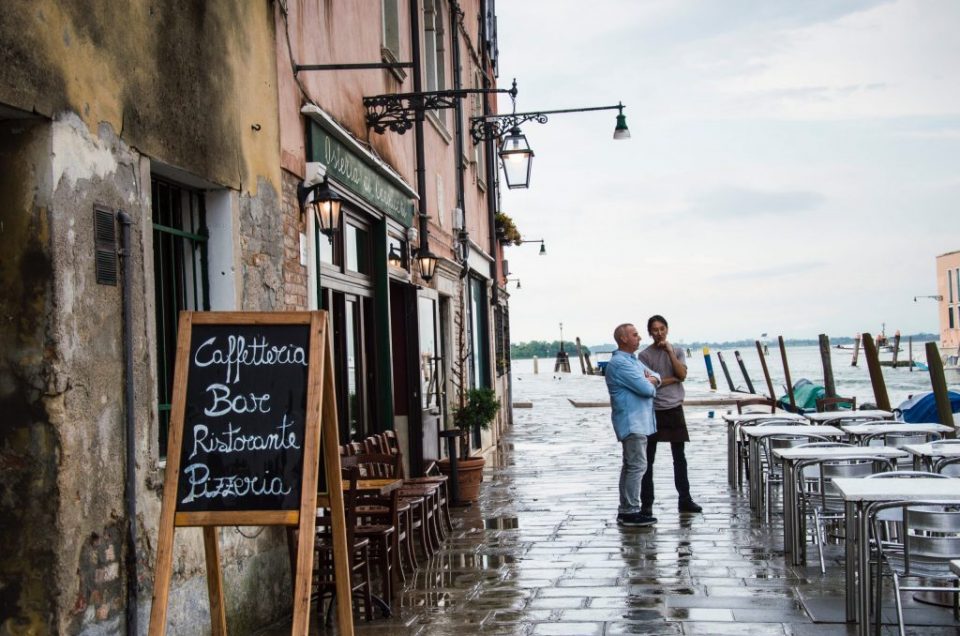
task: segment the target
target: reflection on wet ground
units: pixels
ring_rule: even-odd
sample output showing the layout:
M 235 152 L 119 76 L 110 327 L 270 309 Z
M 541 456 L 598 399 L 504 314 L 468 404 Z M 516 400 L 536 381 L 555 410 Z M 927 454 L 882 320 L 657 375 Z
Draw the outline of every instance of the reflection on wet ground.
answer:
M 781 520 L 768 525 L 752 519 L 746 494 L 730 490 L 726 483 L 725 432 L 722 421 L 687 412 L 692 441 L 687 451 L 693 495 L 705 510 L 701 515 L 678 514 L 669 452 L 658 453 L 655 475 L 658 499 L 653 510 L 659 521 L 654 528 L 622 529 L 615 524 L 620 450 L 611 431 L 608 408 L 576 409 L 565 398 L 597 393 L 602 378 L 572 377 L 560 383 L 547 376 L 524 376 L 514 383 L 517 399 L 533 402 L 533 408 L 514 411 L 515 422 L 497 454 L 488 457 L 480 503 L 454 511 L 456 528 L 437 555 L 426 561 L 398 594 L 394 618 L 356 622 L 356 634 L 409 636 L 485 634 L 566 635 L 666 634 L 820 636 L 853 634 L 852 626 L 844 624 L 843 546 L 829 546 L 827 575 L 821 575 L 812 558 L 808 567 L 792 568 L 783 559 Z M 959 633 L 950 612 L 906 602 L 910 634 L 937 636 Z M 261 632 L 270 636 L 290 633 L 288 623 Z M 314 619 L 313 632 L 336 633 L 336 628 L 320 629 Z M 884 635 L 897 633 L 892 625 L 884 625 Z

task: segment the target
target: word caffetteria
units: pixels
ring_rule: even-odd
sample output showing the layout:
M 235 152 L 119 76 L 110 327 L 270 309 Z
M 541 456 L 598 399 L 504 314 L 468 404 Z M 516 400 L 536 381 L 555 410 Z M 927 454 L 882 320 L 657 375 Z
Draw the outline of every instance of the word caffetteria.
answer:
M 205 367 L 213 365 L 223 365 L 226 369 L 226 383 L 236 382 L 240 380 L 240 370 L 241 366 L 294 365 L 307 366 L 306 353 L 303 347 L 292 345 L 278 345 L 270 344 L 265 337 L 254 337 L 249 341 L 243 336 L 227 336 L 226 343 L 219 342 L 216 336 L 209 338 L 198 347 L 194 355 L 194 364 L 199 367 Z

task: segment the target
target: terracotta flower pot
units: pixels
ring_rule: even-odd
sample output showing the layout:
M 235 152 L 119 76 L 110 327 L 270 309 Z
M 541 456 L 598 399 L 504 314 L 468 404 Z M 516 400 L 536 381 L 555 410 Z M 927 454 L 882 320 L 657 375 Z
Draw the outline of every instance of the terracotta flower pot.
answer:
M 482 470 L 485 464 L 485 457 L 470 457 L 469 459 L 457 459 L 457 481 L 459 501 L 472 503 L 478 499 L 480 486 L 482 479 Z M 438 460 L 438 467 L 441 473 L 450 476 L 451 472 L 449 459 Z

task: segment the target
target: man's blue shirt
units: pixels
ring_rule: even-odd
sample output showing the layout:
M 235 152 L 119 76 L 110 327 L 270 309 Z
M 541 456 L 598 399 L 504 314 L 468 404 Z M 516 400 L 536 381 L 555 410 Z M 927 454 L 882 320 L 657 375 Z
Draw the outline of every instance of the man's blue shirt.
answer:
M 645 376 L 644 370 L 650 370 L 631 354 L 621 350 L 615 350 L 605 370 L 605 378 L 611 400 L 613 426 L 618 440 L 622 440 L 630 434 L 651 435 L 656 432 L 653 404 L 656 388 Z M 655 372 L 649 371 L 653 375 L 659 377 Z

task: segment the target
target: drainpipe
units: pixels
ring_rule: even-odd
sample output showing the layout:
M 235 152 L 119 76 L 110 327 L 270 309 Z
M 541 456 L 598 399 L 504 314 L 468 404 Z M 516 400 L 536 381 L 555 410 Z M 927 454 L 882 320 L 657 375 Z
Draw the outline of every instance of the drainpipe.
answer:
M 425 159 L 425 153 L 423 137 L 425 112 L 417 111 L 414 127 L 416 163 L 415 170 L 418 196 L 419 194 L 418 211 L 420 245 L 425 247 L 429 236 L 426 194 Z M 419 8 L 419 2 L 415 0 L 409 1 L 411 29 L 412 68 L 413 92 L 422 92 L 421 51 Z
M 130 246 L 130 229 L 132 222 L 131 216 L 122 210 L 117 212 L 117 218 L 122 227 L 121 238 L 120 256 L 122 263 L 122 310 L 124 365 L 125 423 L 125 508 L 127 523 L 127 535 L 125 557 L 126 581 L 126 615 L 127 635 L 134 636 L 138 635 L 137 601 L 138 577 L 136 551 L 137 542 L 136 521 L 136 486 L 134 396 L 134 370 L 132 324 L 132 262 Z
M 417 111 L 414 124 L 415 144 L 415 170 L 418 196 L 419 245 L 422 249 L 428 247 L 429 235 L 427 208 L 427 193 L 425 171 L 424 122 L 425 112 Z M 422 471 L 423 449 L 422 439 L 423 421 L 419 393 L 419 381 L 415 380 L 417 387 L 415 394 L 416 401 L 409 406 L 410 416 L 409 430 L 417 433 L 410 436 L 410 465 L 411 473 L 417 475 Z M 418 93 L 422 91 L 421 48 L 419 10 L 419 0 L 410 0 L 409 7 L 411 29 L 412 69 L 413 90 Z M 415 305 L 413 312 L 418 316 L 418 309 Z
M 465 167 L 463 158 L 464 148 L 463 111 L 462 98 L 455 101 L 455 144 L 457 175 L 457 205 L 464 215 L 466 214 L 465 195 Z M 459 90 L 463 88 L 458 26 L 458 20 L 462 12 L 456 0 L 450 0 L 450 28 L 452 36 L 452 53 L 454 89 Z M 463 233 L 466 235 L 465 216 Z

